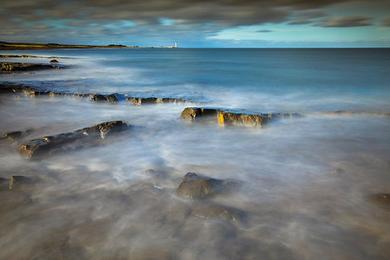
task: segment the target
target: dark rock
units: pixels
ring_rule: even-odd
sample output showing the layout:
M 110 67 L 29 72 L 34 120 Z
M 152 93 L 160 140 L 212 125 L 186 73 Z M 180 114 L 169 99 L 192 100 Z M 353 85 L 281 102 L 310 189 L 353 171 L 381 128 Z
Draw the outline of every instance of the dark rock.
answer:
M 6 54 L 0 54 L 0 58 L 47 58 L 44 56 L 28 55 L 23 54 L 23 55 Z M 51 58 L 55 58 L 53 57 L 48 57 Z
M 106 96 L 99 94 L 94 94 L 91 98 L 91 100 L 98 102 L 105 102 L 106 100 Z
M 56 59 L 52 59 L 51 61 L 50 59 L 50 63 L 58 63 L 60 62 Z
M 49 64 L 44 64 L 28 63 L 2 62 L 0 64 L 0 71 L 3 72 L 9 72 L 28 71 L 32 71 L 43 70 L 59 68 L 60 67 Z
M 124 130 L 128 128 L 128 125 L 122 121 L 113 121 L 109 122 L 106 122 L 90 127 L 77 130 L 73 132 L 60 134 L 51 136 L 47 136 L 40 138 L 31 140 L 28 142 L 19 146 L 19 153 L 29 159 L 34 158 L 38 158 L 44 155 L 49 155 L 82 148 L 97 145 L 101 143 L 102 139 Z
M 130 102 L 134 105 L 151 104 L 173 103 L 181 103 L 186 102 L 186 100 L 178 98 L 165 98 L 149 97 L 145 98 L 137 97 L 129 97 L 128 100 Z
M 106 100 L 111 103 L 115 103 L 119 101 L 117 95 L 118 94 L 111 94 L 106 96 Z
M 32 129 L 26 129 L 28 130 L 20 131 L 14 131 L 3 134 L 0 138 L 1 139 L 8 139 L 14 141 L 15 141 L 29 134 L 34 130 Z
M 129 101 L 130 102 L 134 105 L 148 104 L 152 104 L 157 103 L 157 98 L 152 97 L 148 98 L 137 98 L 132 97 L 128 98 Z
M 22 94 L 30 96 L 34 96 L 36 91 L 35 89 L 29 86 L 20 85 L 10 84 L 1 84 L 0 87 L 0 93 L 3 94 Z
M 115 94 L 106 95 L 98 94 L 94 94 L 93 96 L 92 94 L 91 100 L 98 102 L 106 102 L 115 103 L 119 101 L 117 95 Z
M 203 199 L 211 197 L 215 195 L 227 192 L 232 190 L 232 188 L 236 187 L 240 184 L 238 182 L 230 180 L 224 180 L 216 179 L 204 176 L 201 176 L 190 172 L 185 175 L 183 180 L 180 184 L 176 191 L 176 194 L 181 197 L 193 199 Z

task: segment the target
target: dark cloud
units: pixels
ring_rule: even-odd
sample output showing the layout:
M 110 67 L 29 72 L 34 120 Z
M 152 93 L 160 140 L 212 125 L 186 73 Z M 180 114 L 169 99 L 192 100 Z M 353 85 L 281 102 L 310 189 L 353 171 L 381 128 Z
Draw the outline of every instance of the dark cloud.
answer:
M 322 21 L 319 25 L 323 27 L 355 27 L 368 26 L 372 25 L 370 17 L 358 16 L 352 16 L 350 17 L 335 17 L 326 19 Z
M 186 20 L 194 23 L 203 22 L 213 22 L 222 24 L 237 25 L 242 25 L 255 24 L 269 22 L 280 22 L 287 19 L 290 11 L 297 10 L 304 10 L 323 7 L 330 4 L 346 2 L 351 0 L 276 0 L 272 1 L 266 0 L 192 0 L 188 1 L 178 0 L 134 0 L 130 1 L 122 0 L 91 0 L 77 1 L 73 0 L 65 1 L 60 1 L 38 0 L 33 1 L 19 0 L 3 0 L 0 8 L 4 14 L 9 14 L 27 21 L 35 20 L 45 18 L 102 20 L 123 19 L 137 20 L 152 23 L 156 23 L 159 17 L 168 17 L 173 19 Z

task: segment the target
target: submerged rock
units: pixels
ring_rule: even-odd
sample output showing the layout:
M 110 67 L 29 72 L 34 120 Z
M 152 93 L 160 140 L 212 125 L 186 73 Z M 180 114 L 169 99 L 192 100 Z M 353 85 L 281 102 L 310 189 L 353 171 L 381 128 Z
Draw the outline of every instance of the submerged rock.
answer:
M 213 203 L 208 203 L 204 204 L 203 203 L 195 205 L 192 209 L 191 214 L 191 215 L 203 218 L 210 219 L 220 219 L 228 221 L 240 223 L 244 222 L 244 221 L 246 217 L 246 213 L 242 210 L 235 208 L 219 204 Z
M 223 126 L 227 125 L 250 126 L 262 126 L 269 121 L 274 119 L 287 118 L 298 117 L 301 115 L 297 113 L 273 113 L 257 114 L 241 113 L 226 111 L 220 109 L 210 108 L 188 107 L 183 110 L 180 117 L 186 120 L 193 121 L 200 119 L 208 119 L 218 123 L 219 125 Z
M 122 121 L 112 121 L 108 122 L 105 122 L 94 126 L 81 129 L 72 132 L 49 136 L 31 140 L 30 141 L 19 146 L 19 153 L 29 159 L 34 158 L 38 158 L 43 155 L 49 155 L 57 153 L 81 148 L 89 146 L 97 145 L 108 136 L 127 129 L 128 125 Z
M 180 184 L 176 191 L 177 195 L 184 198 L 195 199 L 203 199 L 211 197 L 215 195 L 230 191 L 233 188 L 238 186 L 239 184 L 238 182 L 230 180 L 223 180 L 197 175 L 199 174 L 189 172 L 185 175 L 183 180 Z
M 130 97 L 129 96 L 128 101 L 134 105 L 150 104 L 173 103 L 181 103 L 186 102 L 186 100 L 178 98 L 165 98 L 149 97 L 145 98 L 137 97 Z

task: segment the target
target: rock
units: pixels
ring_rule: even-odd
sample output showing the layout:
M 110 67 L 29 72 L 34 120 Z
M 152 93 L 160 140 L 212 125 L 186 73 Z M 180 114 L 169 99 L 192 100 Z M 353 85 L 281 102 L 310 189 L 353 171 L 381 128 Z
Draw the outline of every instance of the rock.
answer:
M 111 103 L 115 103 L 119 101 L 117 95 L 118 94 L 111 94 L 106 96 L 106 100 Z
M 1 84 L 0 87 L 0 93 L 3 94 L 24 94 L 30 96 L 35 95 L 36 90 L 33 88 L 29 86 L 22 85 L 8 84 Z
M 92 94 L 91 100 L 98 102 L 106 102 L 115 103 L 119 101 L 117 95 L 115 94 L 106 95 L 98 94 L 94 94 L 93 96 Z
M 134 105 L 151 104 L 171 103 L 181 103 L 186 102 L 186 100 L 178 98 L 163 98 L 149 97 L 145 98 L 137 97 L 130 97 L 129 96 L 128 101 Z
M 289 118 L 298 117 L 301 115 L 297 113 L 270 113 L 254 114 L 233 112 L 221 110 L 222 109 L 209 108 L 187 107 L 182 111 L 181 116 L 184 120 L 194 121 L 196 120 L 205 118 L 217 122 L 221 126 L 229 125 L 246 126 L 250 126 L 254 127 L 258 126 L 261 127 L 270 120 L 274 120 L 284 118 Z
M 51 61 L 50 59 L 50 63 L 58 63 L 60 62 L 56 59 L 52 59 Z
M 106 101 L 106 97 L 103 95 L 98 94 L 94 94 L 91 98 L 91 100 L 98 102 L 104 102 Z
M 211 197 L 215 195 L 230 191 L 233 188 L 238 186 L 239 184 L 238 182 L 230 180 L 224 180 L 216 179 L 204 176 L 201 176 L 190 172 L 185 175 L 183 180 L 180 184 L 176 191 L 177 195 L 184 198 L 195 199 L 203 199 Z
M 209 108 L 200 108 L 192 107 L 188 107 L 184 109 L 181 114 L 181 117 L 186 120 L 193 120 L 197 119 L 201 117 L 216 117 L 218 111 L 217 109 Z
M 217 116 L 218 124 L 222 126 L 226 125 L 230 125 L 251 126 L 262 126 L 268 119 L 268 117 L 261 115 L 248 114 L 236 113 L 220 111 L 218 111 Z
M 24 63 L 8 62 L 1 62 L 0 71 L 2 72 L 6 72 L 25 71 L 32 71 L 43 70 L 59 68 L 60 67 L 49 64 L 26 63 Z
M 242 210 L 235 208 L 214 203 L 205 203 L 207 204 L 199 203 L 201 204 L 194 205 L 194 206 L 191 212 L 191 215 L 203 218 L 210 219 L 220 219 L 228 221 L 240 223 L 244 222 L 244 221 L 246 217 L 246 213 Z
M 38 180 L 37 178 L 22 176 L 11 176 L 9 179 L 9 190 L 14 190 L 20 188 L 21 188 L 25 185 L 29 185 L 34 184 L 38 182 Z
M 81 129 L 72 132 L 49 136 L 31 140 L 30 141 L 19 146 L 19 150 L 20 154 L 29 159 L 38 158 L 44 155 L 49 155 L 77 149 L 100 144 L 102 140 L 113 134 L 124 130 L 128 128 L 128 125 L 122 121 L 112 121 L 110 122 L 105 122 L 94 126 Z
M 374 194 L 370 195 L 370 197 L 371 201 L 372 201 L 378 205 L 384 207 L 388 207 L 386 208 L 390 209 L 390 193 L 376 193 L 378 194 Z
M 32 129 L 26 129 L 28 130 L 20 131 L 14 131 L 3 134 L 0 138 L 1 139 L 8 139 L 14 141 L 15 141 L 29 134 L 34 130 Z

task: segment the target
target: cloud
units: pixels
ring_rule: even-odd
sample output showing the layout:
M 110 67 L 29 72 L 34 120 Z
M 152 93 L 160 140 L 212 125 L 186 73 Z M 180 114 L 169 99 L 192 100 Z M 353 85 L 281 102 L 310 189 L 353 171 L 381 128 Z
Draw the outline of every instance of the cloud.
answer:
M 294 14 L 289 20 L 288 24 L 292 25 L 296 25 L 309 24 L 313 23 L 319 18 L 326 16 L 326 15 L 323 11 L 317 10 L 305 10 L 303 11 L 299 11 L 294 13 Z
M 368 26 L 372 25 L 370 17 L 360 16 L 351 16 L 349 17 L 334 17 L 323 20 L 319 25 L 319 26 L 324 27 L 355 27 Z
M 191 0 L 187 1 L 177 0 L 148 0 L 150 1 L 138 0 L 127 1 L 119 0 L 96 0 L 74 1 L 65 1 L 61 2 L 44 0 L 37 0 L 33 1 L 21 0 L 17 1 L 11 0 L 3 0 L 0 9 L 3 14 L 11 14 L 15 17 L 19 17 L 27 21 L 35 20 L 44 18 L 106 20 L 138 20 L 150 23 L 158 23 L 160 18 L 167 18 L 177 20 L 186 20 L 193 23 L 206 22 L 234 25 L 246 25 L 263 23 L 268 22 L 280 22 L 286 20 L 291 10 L 304 10 L 318 8 L 337 3 L 347 2 L 350 0 L 278 0 L 274 1 L 262 0 Z

